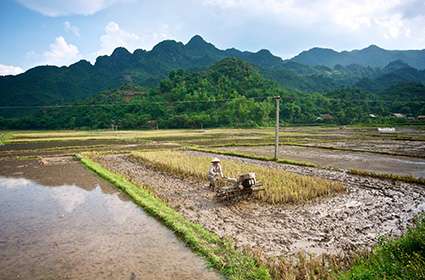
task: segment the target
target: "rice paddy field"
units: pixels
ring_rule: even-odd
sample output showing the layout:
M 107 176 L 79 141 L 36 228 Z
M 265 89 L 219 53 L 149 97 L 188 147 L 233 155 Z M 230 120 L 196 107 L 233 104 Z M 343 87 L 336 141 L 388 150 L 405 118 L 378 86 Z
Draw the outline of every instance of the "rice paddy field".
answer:
M 55 184 L 78 185 L 77 179 L 88 172 L 100 180 L 105 180 L 129 201 L 124 211 L 114 207 L 114 217 L 121 217 L 117 226 L 139 210 L 145 211 L 164 226 L 161 231 L 169 240 L 175 238 L 183 252 L 195 260 L 196 266 L 188 266 L 184 273 L 199 270 L 206 277 L 232 279 L 424 279 L 425 255 L 423 215 L 425 211 L 425 126 L 397 127 L 394 133 L 379 133 L 375 127 L 334 126 L 284 127 L 280 133 L 280 151 L 278 160 L 273 159 L 274 128 L 237 129 L 98 131 L 0 131 L 0 166 L 2 176 L 22 181 L 37 178 L 36 187 L 47 186 L 54 179 Z M 253 172 L 263 184 L 264 190 L 239 201 L 223 202 L 216 199 L 214 190 L 208 187 L 207 173 L 213 156 L 221 159 L 225 176 L 236 177 L 242 173 Z M 85 213 L 81 196 L 99 189 L 91 187 L 86 190 L 72 189 L 61 200 L 71 211 L 74 220 L 77 213 L 89 218 L 91 214 Z M 17 255 L 29 250 L 36 252 L 37 242 L 13 244 L 19 240 L 6 235 L 5 231 L 0 231 L 0 249 L 8 247 L 8 254 L 14 255 L 13 248 L 20 245 Z M 129 266 L 137 262 L 139 254 L 162 253 L 150 245 L 127 256 Z M 123 278 L 138 279 L 144 270 L 120 264 L 121 269 L 127 273 Z M 0 275 L 10 275 L 19 269 L 13 266 L 13 259 L 9 259 L 11 266 L 0 261 Z M 76 267 L 55 265 L 57 275 L 82 275 L 70 272 Z M 73 240 L 66 249 L 73 252 L 84 249 L 79 240 Z M 91 271 L 90 259 L 84 266 L 84 273 L 98 276 L 99 270 Z M 116 239 L 137 241 L 139 237 L 123 235 Z M 109 231 L 103 231 L 99 237 L 114 240 Z M 73 175 L 64 173 L 70 161 L 72 162 Z M 4 193 L 8 195 L 15 189 L 5 185 Z M 165 251 L 169 243 L 160 243 L 157 247 Z M 41 274 L 44 266 L 33 265 Z M 49 205 L 56 206 L 54 195 Z M 66 212 L 60 221 L 66 224 Z M 186 279 L 187 273 L 174 279 Z M 172 275 L 172 267 L 164 275 Z M 31 194 L 27 194 L 26 201 L 31 201 Z M 104 200 L 112 192 L 109 188 Z M 102 224 L 102 230 L 107 229 L 107 224 Z M 31 166 L 32 173 L 24 171 Z M 152 244 L 148 239 L 142 244 Z M 190 250 L 200 256 L 190 255 Z M 31 275 L 27 269 L 23 275 Z M 132 214 L 125 213 L 130 208 Z M 112 251 L 107 256 L 114 257 Z
M 233 178 L 237 178 L 241 174 L 249 172 L 254 172 L 259 178 L 263 178 L 265 190 L 256 194 L 256 196 L 259 200 L 273 204 L 280 203 L 295 203 L 304 202 L 314 198 L 345 191 L 342 183 L 314 176 L 305 176 L 283 170 L 268 168 L 251 164 L 243 163 L 233 160 L 223 160 L 222 164 L 226 167 L 226 175 Z M 186 176 L 207 180 L 207 173 L 205 172 L 211 164 L 211 158 L 207 156 L 200 156 L 196 157 L 177 151 L 149 151 L 147 152 L 133 152 L 130 154 L 143 162 L 151 164 L 161 170 L 185 177 Z

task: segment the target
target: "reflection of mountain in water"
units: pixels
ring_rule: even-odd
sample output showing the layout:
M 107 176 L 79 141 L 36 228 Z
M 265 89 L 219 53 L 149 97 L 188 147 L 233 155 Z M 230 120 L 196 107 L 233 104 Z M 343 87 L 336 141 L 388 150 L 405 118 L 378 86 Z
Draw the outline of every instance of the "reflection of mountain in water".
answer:
M 81 205 L 86 201 L 88 193 L 84 190 L 75 186 L 68 186 L 64 185 L 66 186 L 61 186 L 50 190 L 51 197 L 55 199 L 58 203 L 58 204 L 62 206 L 65 211 L 69 213 L 73 212 L 74 209 Z
M 99 187 L 101 193 L 117 195 L 123 201 L 128 201 L 128 197 L 111 185 L 85 169 L 82 165 L 75 161 L 68 161 L 63 164 L 41 165 L 38 161 L 32 160 L 25 161 L 9 160 L 2 160 L 0 163 L 0 177 L 3 176 L 17 175 L 19 170 L 19 178 L 12 178 L 15 180 L 9 182 L 9 187 L 16 184 L 21 185 L 25 182 L 28 184 L 28 180 L 32 180 L 34 184 L 36 184 L 42 187 L 56 188 L 66 186 L 74 187 L 88 191 L 92 191 Z
M 202 279 L 221 279 L 216 277 L 204 277 L 202 260 L 195 255 L 178 240 L 174 234 L 133 203 L 122 197 L 119 192 L 95 176 L 91 176 L 98 181 L 89 188 L 83 188 L 76 184 L 53 185 L 47 186 L 25 178 L 0 177 L 0 238 L 1 242 L 0 279 L 15 279 L 17 274 L 22 279 L 45 279 L 47 274 L 53 279 L 67 278 L 72 279 L 96 279 L 105 278 L 106 273 L 110 279 L 120 279 L 133 272 L 138 274 L 137 279 L 192 279 L 196 276 Z M 173 275 L 194 275 L 180 278 Z M 56 173 L 56 180 L 60 179 L 61 173 Z M 82 174 L 93 175 L 86 170 Z M 195 265 L 198 270 L 189 268 Z M 0 167 L 0 174 L 5 172 Z
M 83 188 L 76 185 L 71 185 L 49 186 L 43 185 L 31 180 L 23 178 L 4 177 L 0 176 L 0 191 L 1 197 L 0 202 L 4 200 L 5 202 L 9 199 L 15 201 L 19 201 L 20 204 L 24 204 L 28 201 L 30 204 L 37 202 L 50 204 L 54 203 L 61 207 L 57 210 L 70 213 L 77 209 L 78 207 L 83 206 L 90 200 L 96 204 L 100 199 L 104 200 L 103 204 L 107 204 L 109 209 L 114 210 L 117 201 L 127 202 L 128 198 L 120 192 L 109 186 L 103 186 L 98 184 L 94 185 L 90 188 L 85 187 Z M 111 211 L 111 216 L 115 216 L 115 212 Z

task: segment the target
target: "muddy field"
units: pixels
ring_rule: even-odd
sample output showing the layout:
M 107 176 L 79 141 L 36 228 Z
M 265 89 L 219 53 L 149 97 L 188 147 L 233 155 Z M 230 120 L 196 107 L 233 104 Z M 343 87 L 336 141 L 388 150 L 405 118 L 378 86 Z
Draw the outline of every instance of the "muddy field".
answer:
M 378 140 L 362 140 L 342 141 L 326 142 L 313 144 L 305 143 L 308 146 L 317 146 L 333 148 L 354 150 L 363 151 L 373 152 L 378 153 L 386 153 L 398 155 L 404 155 L 408 156 L 415 157 L 425 158 L 425 141 L 421 141 L 417 140 L 413 141 L 401 140 L 390 140 L 380 139 Z
M 214 200 L 214 193 L 208 189 L 206 182 L 201 182 L 180 178 L 157 171 L 126 155 L 108 155 L 97 159 L 105 166 L 126 176 L 137 183 L 149 185 L 161 197 L 191 220 L 200 223 L 221 236 L 229 236 L 235 239 L 238 246 L 246 246 L 260 248 L 269 256 L 291 256 L 300 251 L 316 254 L 327 253 L 340 254 L 360 249 L 367 249 L 377 242 L 380 235 L 399 236 L 412 221 L 416 214 L 425 210 L 425 189 L 421 186 L 385 181 L 362 177 L 353 176 L 340 172 L 311 168 L 300 167 L 253 160 L 219 156 L 275 168 L 279 168 L 306 175 L 315 175 L 344 182 L 347 188 L 347 193 L 324 199 L 318 199 L 302 205 L 268 205 L 253 200 L 240 202 L 232 205 L 225 205 Z M 197 152 L 189 152 L 194 156 L 218 156 Z
M 36 158 L 40 156 L 51 156 L 64 155 L 71 156 L 77 153 L 88 151 L 112 151 L 123 152 L 141 149 L 154 149 L 159 148 L 164 149 L 170 149 L 178 147 L 180 146 L 176 143 L 149 141 L 139 142 L 113 141 L 100 141 L 96 140 L 90 141 L 78 140 L 80 141 L 63 141 L 19 143 L 0 146 L 0 159 L 15 158 Z
M 271 205 L 252 199 L 226 205 L 216 201 L 206 182 L 183 178 L 161 172 L 130 156 L 130 150 L 175 149 L 189 144 L 214 147 L 231 144 L 227 149 L 272 156 L 273 146 L 251 146 L 273 143 L 273 129 L 233 129 L 103 132 L 24 132 L 13 134 L 9 143 L 0 147 L 0 177 L 0 185 L 4 187 L 0 197 L 1 210 L 0 219 L 0 278 L 45 279 L 47 275 L 62 275 L 74 279 L 92 279 L 106 277 L 122 279 L 189 279 L 193 278 L 218 279 L 217 273 L 206 268 L 205 263 L 181 243 L 173 233 L 148 216 L 113 187 L 91 174 L 75 161 L 70 161 L 70 156 L 81 151 L 105 151 L 97 159 L 102 165 L 127 177 L 136 183 L 149 186 L 160 197 L 190 220 L 201 224 L 219 235 L 235 239 L 237 246 L 260 249 L 269 256 L 293 257 L 300 251 L 319 255 L 324 254 L 345 255 L 357 250 L 369 249 L 383 236 L 400 236 L 420 212 L 425 212 L 425 186 L 350 175 L 342 170 L 352 168 L 420 177 L 425 177 L 425 134 L 423 128 L 400 128 L 396 134 L 378 134 L 375 128 L 335 127 L 292 127 L 283 129 L 280 140 L 294 145 L 281 146 L 281 158 L 312 162 L 322 167 L 337 167 L 342 171 L 304 167 L 197 152 L 186 152 L 193 156 L 203 156 L 225 158 L 343 182 L 347 192 L 326 198 L 318 198 L 307 203 L 294 205 L 289 204 Z M 11 185 L 18 186 L 16 196 L 10 195 Z M 37 211 L 34 202 L 44 198 Z M 400 154 L 405 156 L 381 154 L 384 152 Z M 370 152 L 355 152 L 342 149 L 361 150 Z M 323 146 L 342 150 L 317 148 Z
M 355 169 L 366 170 L 381 173 L 388 173 L 400 175 L 408 175 L 420 178 L 425 178 L 425 159 L 412 157 L 387 155 L 367 152 L 357 152 L 337 150 L 332 150 L 310 147 L 305 147 L 282 145 L 279 149 L 279 157 L 286 159 L 310 162 L 322 167 L 329 167 L 341 169 Z M 244 152 L 261 156 L 273 157 L 274 153 L 274 146 L 255 146 L 247 147 L 242 146 L 238 147 L 221 147 L 220 150 L 241 152 L 243 154 Z

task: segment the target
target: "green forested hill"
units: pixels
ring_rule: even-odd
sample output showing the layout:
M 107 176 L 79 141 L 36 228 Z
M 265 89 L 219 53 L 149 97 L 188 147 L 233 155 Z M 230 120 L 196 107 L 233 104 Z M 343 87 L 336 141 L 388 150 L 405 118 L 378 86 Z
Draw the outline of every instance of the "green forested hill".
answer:
M 341 65 L 348 66 L 346 65 L 356 64 L 373 67 L 384 67 L 393 61 L 400 60 L 418 69 L 425 69 L 425 50 L 386 50 L 374 45 L 369 46 L 369 47 L 359 50 L 337 52 L 335 50 L 323 48 L 314 48 L 302 52 L 291 60 L 299 63 L 312 66 L 317 65 L 322 65 L 330 67 Z
M 423 84 L 425 80 L 425 70 L 420 71 L 407 65 L 404 60 L 396 62 L 390 61 L 387 67 L 373 67 L 361 65 L 365 62 L 365 58 L 357 54 L 356 60 L 351 60 L 337 65 L 329 67 L 315 64 L 320 63 L 327 65 L 331 60 L 318 54 L 314 64 L 300 59 L 301 55 L 291 60 L 284 61 L 266 50 L 261 50 L 255 53 L 251 52 L 243 52 L 236 49 L 219 50 L 213 45 L 204 41 L 200 36 L 195 36 L 186 44 L 170 40 L 164 41 L 156 45 L 151 51 L 137 50 L 132 53 L 123 48 L 118 48 L 109 56 L 98 57 L 94 66 L 83 60 L 68 67 L 44 66 L 35 67 L 20 75 L 0 77 L 0 105 L 47 105 L 69 103 L 84 99 L 95 95 L 101 91 L 116 89 L 124 85 L 139 86 L 153 88 L 157 87 L 162 79 L 166 78 L 171 71 L 182 69 L 192 71 L 206 69 L 215 63 L 225 58 L 232 57 L 238 58 L 255 66 L 264 77 L 275 81 L 286 89 L 307 92 L 326 92 L 348 87 L 375 92 L 381 92 L 400 83 L 416 83 Z M 400 64 L 404 67 L 393 67 Z M 371 59 L 369 54 L 367 60 Z M 303 62 L 310 65 L 298 63 Z
M 273 125 L 274 120 L 274 102 L 272 97 L 278 95 L 282 97 L 281 108 L 281 117 L 284 123 L 318 123 L 327 122 L 345 124 L 374 121 L 383 122 L 391 122 L 396 120 L 387 117 L 394 112 L 402 113 L 413 116 L 425 114 L 425 86 L 418 83 L 399 83 L 383 92 L 374 93 L 350 88 L 324 92 L 307 92 L 286 89 L 274 81 L 264 78 L 259 68 L 236 58 L 226 58 L 203 70 L 181 70 L 171 71 L 167 78 L 162 80 L 157 87 L 141 87 L 130 83 L 113 90 L 107 90 L 78 102 L 73 105 L 55 108 L 43 108 L 30 116 L 18 117 L 5 114 L 0 119 L 0 128 L 48 128 L 52 129 L 75 128 L 106 128 L 116 124 L 123 128 L 138 128 L 155 127 L 166 128 L 237 127 L 247 127 Z M 370 114 L 377 115 L 374 119 L 370 119 Z M 333 116 L 323 120 L 323 115 Z M 20 109 L 10 109 L 16 112 Z
M 206 42 L 199 36 L 195 36 L 186 44 L 170 40 L 160 42 L 151 51 L 137 50 L 133 53 L 128 52 L 125 48 L 118 48 L 109 56 L 99 56 L 94 65 L 84 60 L 67 67 L 45 66 L 35 67 L 20 75 L 0 77 L 0 105 L 41 105 L 65 103 L 94 95 L 100 91 L 116 88 L 125 84 L 131 84 L 141 86 L 157 86 L 160 80 L 165 79 L 170 71 L 181 69 L 204 69 L 216 62 L 226 57 L 238 57 L 262 67 L 268 67 L 283 60 L 272 55 L 267 51 L 261 51 L 257 53 L 243 52 L 233 49 L 223 51 Z

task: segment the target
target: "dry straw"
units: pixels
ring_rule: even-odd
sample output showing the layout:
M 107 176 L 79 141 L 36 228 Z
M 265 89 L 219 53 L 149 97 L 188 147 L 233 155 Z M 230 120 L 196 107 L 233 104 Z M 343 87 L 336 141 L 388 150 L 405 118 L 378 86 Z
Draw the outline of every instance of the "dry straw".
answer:
M 306 176 L 274 168 L 269 168 L 252 164 L 248 164 L 235 160 L 222 160 L 225 176 L 236 177 L 240 174 L 251 172 L 255 172 L 258 179 L 262 181 L 265 188 L 265 190 L 256 194 L 257 198 L 265 202 L 274 204 L 279 203 L 295 203 L 307 201 L 314 198 L 329 195 L 338 192 L 344 191 L 344 187 L 341 182 L 329 180 L 312 176 Z M 176 151 L 148 151 L 146 152 L 132 152 L 133 156 L 163 171 L 185 177 L 195 178 L 201 180 L 207 180 L 207 171 L 211 163 L 209 157 L 197 156 L 192 156 L 184 152 Z

